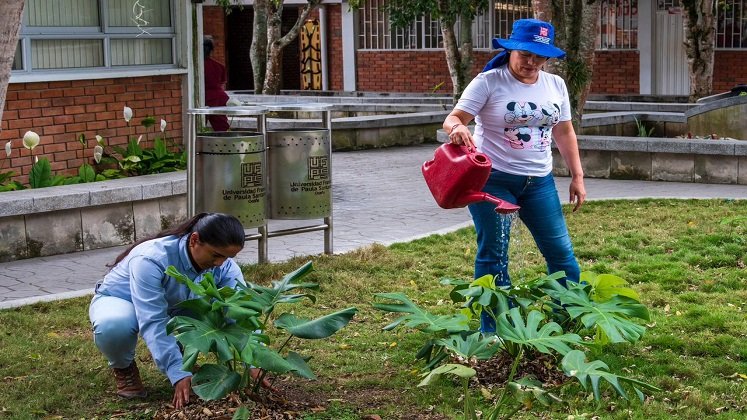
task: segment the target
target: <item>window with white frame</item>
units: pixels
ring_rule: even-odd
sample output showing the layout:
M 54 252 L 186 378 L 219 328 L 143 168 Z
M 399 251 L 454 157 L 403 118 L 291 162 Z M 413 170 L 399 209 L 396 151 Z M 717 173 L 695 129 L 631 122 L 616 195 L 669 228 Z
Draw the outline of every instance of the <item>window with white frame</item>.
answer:
M 20 38 L 12 68 L 16 72 L 87 69 L 123 69 L 136 66 L 173 66 L 175 62 L 175 36 L 172 0 L 26 0 Z
M 716 48 L 727 49 L 742 49 L 747 48 L 747 11 L 745 11 L 744 0 L 724 0 L 718 2 L 716 9 L 717 15 L 716 44 Z
M 622 49 L 637 49 L 638 23 L 638 0 L 602 0 L 600 8 L 600 31 L 597 38 L 597 49 L 621 50 Z
M 438 49 L 443 47 L 442 36 L 438 21 L 426 15 L 414 22 L 409 27 L 402 29 L 396 29 L 392 27 L 385 8 L 386 0 L 367 0 L 358 11 L 358 48 L 364 50 L 375 50 Z M 531 0 L 497 0 L 490 2 L 489 9 L 476 16 L 472 24 L 473 45 L 475 49 L 490 49 L 492 37 L 508 38 L 511 33 L 514 20 L 533 17 Z M 455 29 L 458 38 L 460 34 L 459 24 L 458 20 Z
M 358 47 L 363 50 L 401 50 L 424 49 L 435 49 L 442 48 L 442 37 L 438 19 L 432 19 L 427 15 L 420 18 L 405 28 L 396 28 L 391 24 L 388 13 L 385 8 L 386 0 L 367 0 L 358 11 L 359 42 Z
M 521 19 L 534 18 L 531 0 L 506 0 L 504 1 L 494 1 L 494 37 L 499 38 L 506 39 L 510 37 L 512 30 L 514 21 Z

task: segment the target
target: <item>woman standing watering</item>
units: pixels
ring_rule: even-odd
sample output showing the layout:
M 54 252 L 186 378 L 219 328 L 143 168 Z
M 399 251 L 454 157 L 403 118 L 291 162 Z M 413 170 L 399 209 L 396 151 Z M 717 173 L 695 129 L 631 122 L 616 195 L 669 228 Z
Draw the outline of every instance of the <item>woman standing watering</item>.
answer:
M 238 282 L 244 283 L 243 275 L 239 267 L 232 259 L 244 246 L 245 234 L 242 224 L 233 216 L 215 213 L 201 213 L 172 229 L 162 231 L 153 238 L 136 243 L 117 257 L 112 268 L 98 284 L 89 309 L 95 344 L 107 359 L 116 379 L 117 395 L 126 398 L 142 398 L 146 395 L 135 360 L 135 351 L 138 335 L 142 336 L 158 368 L 167 376 L 174 388 L 173 405 L 179 409 L 189 401 L 192 374 L 182 370 L 182 354 L 174 337 L 167 334 L 166 325 L 170 318 L 179 314 L 176 305 L 185 300 L 196 298 L 187 287 L 164 273 L 171 264 L 191 279 L 198 281 L 204 273 L 212 273 L 219 288 L 224 286 L 235 287 Z
M 483 191 L 521 207 L 518 215 L 531 233 L 547 264 L 548 273 L 564 270 L 568 279 L 578 281 L 580 273 L 566 225 L 552 174 L 552 160 L 551 143 L 553 138 L 572 176 L 569 192 L 575 211 L 583 204 L 586 195 L 576 136 L 572 123 L 568 92 L 565 83 L 560 77 L 543 71 L 542 67 L 549 58 L 562 58 L 566 53 L 554 46 L 554 27 L 549 23 L 534 19 L 522 19 L 514 22 L 510 39 L 493 39 L 493 47 L 505 50 L 489 62 L 485 69 L 470 82 L 454 109 L 444 121 L 443 126 L 452 143 L 475 147 L 492 159 L 492 171 Z M 498 216 L 489 202 L 468 205 L 477 231 L 477 253 L 475 263 L 475 279 L 488 274 L 495 276 L 496 286 L 511 285 L 508 270 L 508 254 L 510 219 Z M 481 329 L 485 332 L 495 332 L 495 321 L 483 312 Z M 466 126 L 474 118 L 476 123 L 474 137 Z

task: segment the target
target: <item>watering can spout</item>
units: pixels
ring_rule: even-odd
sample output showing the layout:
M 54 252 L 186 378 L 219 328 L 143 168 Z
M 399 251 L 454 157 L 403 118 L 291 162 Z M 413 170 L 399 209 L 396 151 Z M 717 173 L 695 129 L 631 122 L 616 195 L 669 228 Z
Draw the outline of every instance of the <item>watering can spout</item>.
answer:
M 496 206 L 495 211 L 501 214 L 509 214 L 518 211 L 520 207 L 484 192 L 469 192 L 460 197 L 459 203 L 463 206 L 477 202 L 486 201 L 495 205 Z
M 495 212 L 502 214 L 509 214 L 517 212 L 521 207 L 511 203 L 497 198 L 491 195 L 483 193 L 485 194 L 484 201 L 490 202 L 496 205 Z

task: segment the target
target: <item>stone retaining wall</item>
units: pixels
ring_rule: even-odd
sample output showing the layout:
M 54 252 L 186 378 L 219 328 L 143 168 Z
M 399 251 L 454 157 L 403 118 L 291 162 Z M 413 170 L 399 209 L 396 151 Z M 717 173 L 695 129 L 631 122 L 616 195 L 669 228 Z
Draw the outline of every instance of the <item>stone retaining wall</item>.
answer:
M 0 262 L 125 245 L 158 232 L 164 228 L 186 219 L 186 176 L 184 171 L 172 173 L 65 186 L 0 193 Z
M 596 178 L 626 179 L 725 184 L 738 184 L 747 185 L 747 141 L 730 140 L 676 139 L 659 138 L 579 136 L 579 146 L 585 177 Z M 554 148 L 554 173 L 561 176 L 568 176 L 568 171 L 558 151 Z

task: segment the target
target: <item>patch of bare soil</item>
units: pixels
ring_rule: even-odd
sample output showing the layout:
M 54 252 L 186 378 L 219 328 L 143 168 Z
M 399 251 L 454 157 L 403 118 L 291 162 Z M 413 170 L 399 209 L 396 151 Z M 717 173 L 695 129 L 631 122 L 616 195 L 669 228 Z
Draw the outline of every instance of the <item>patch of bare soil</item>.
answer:
M 313 382 L 291 377 L 273 383 L 279 392 L 252 399 L 234 394 L 220 400 L 213 401 L 193 400 L 184 409 L 176 410 L 169 404 L 165 404 L 158 410 L 153 418 L 157 420 L 180 420 L 184 419 L 195 420 L 230 420 L 238 408 L 243 405 L 250 411 L 250 419 L 274 420 L 296 419 L 312 413 L 324 413 L 334 401 L 354 409 L 362 420 L 378 420 L 382 419 L 374 412 L 385 406 L 402 406 L 402 412 L 394 419 L 403 420 L 446 420 L 447 418 L 436 413 L 426 412 L 414 412 L 403 404 L 396 403 L 402 398 L 402 390 L 373 388 L 362 391 L 346 391 L 344 385 L 335 386 L 335 394 L 331 395 L 320 392 Z M 329 378 L 324 378 L 327 382 L 335 380 Z
M 532 375 L 547 387 L 553 387 L 562 384 L 568 379 L 557 367 L 557 362 L 553 356 L 540 353 L 533 353 L 524 357 L 520 362 L 514 380 L 530 375 Z M 504 386 L 510 374 L 513 358 L 504 353 L 500 354 L 486 361 L 480 361 L 470 366 L 476 370 L 477 384 L 488 388 Z
M 314 382 L 292 377 L 284 377 L 273 384 L 280 392 L 264 395 L 252 399 L 234 394 L 218 401 L 204 401 L 196 398 L 183 409 L 176 410 L 168 403 L 162 405 L 154 416 L 154 420 L 230 420 L 238 408 L 243 405 L 249 410 L 251 419 L 272 420 L 296 419 L 312 413 L 324 413 L 332 403 L 336 402 L 354 409 L 362 420 L 380 420 L 380 416 L 373 414 L 383 407 L 401 407 L 401 412 L 394 418 L 398 420 L 446 420 L 447 418 L 437 413 L 408 408 L 399 389 L 371 388 L 364 391 L 356 390 L 347 390 L 344 381 L 337 381 L 333 378 L 323 378 L 328 383 L 333 382 L 335 391 L 332 395 L 320 390 Z M 568 379 L 557 368 L 557 362 L 552 356 L 536 353 L 524 357 L 518 367 L 515 379 L 531 375 L 548 387 L 553 387 L 561 384 Z M 513 359 L 506 354 L 501 354 L 489 360 L 476 362 L 472 367 L 478 372 L 472 386 L 491 388 L 504 386 L 509 375 Z

